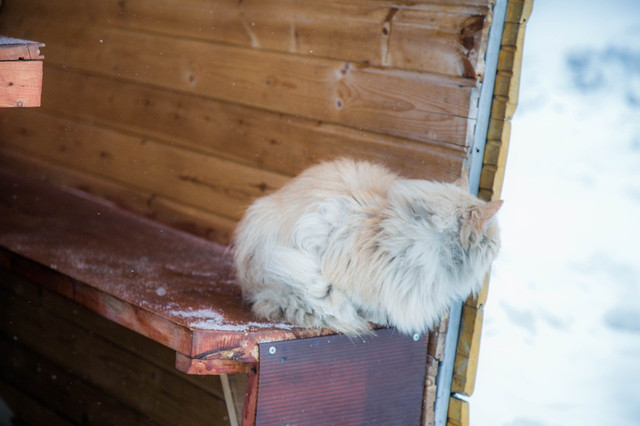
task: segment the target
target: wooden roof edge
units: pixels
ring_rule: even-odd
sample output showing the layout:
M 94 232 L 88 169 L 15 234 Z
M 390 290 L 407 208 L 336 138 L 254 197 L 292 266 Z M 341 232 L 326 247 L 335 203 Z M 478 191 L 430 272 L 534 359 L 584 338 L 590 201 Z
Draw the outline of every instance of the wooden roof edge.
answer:
M 509 0 L 507 10 L 498 60 L 497 72 L 485 149 L 480 176 L 478 196 L 484 200 L 498 199 L 501 194 L 511 129 L 510 122 L 516 109 L 518 97 L 525 29 L 533 7 L 533 0 Z M 482 326 L 483 308 L 487 298 L 489 277 L 477 298 L 470 297 L 463 306 L 451 391 L 454 394 L 471 395 L 474 390 Z M 447 424 L 456 425 L 469 425 L 468 408 L 462 407 L 467 401 L 452 396 Z
M 44 56 L 40 53 L 40 48 L 45 47 L 45 44 L 40 42 L 28 40 L 19 39 L 0 35 L 0 61 L 33 60 L 43 60 Z

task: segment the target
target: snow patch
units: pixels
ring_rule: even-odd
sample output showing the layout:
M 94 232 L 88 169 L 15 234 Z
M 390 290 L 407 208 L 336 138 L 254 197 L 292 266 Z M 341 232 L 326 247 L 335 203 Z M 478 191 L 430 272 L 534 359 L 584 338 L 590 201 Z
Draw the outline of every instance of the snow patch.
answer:
M 277 329 L 290 330 L 294 327 L 290 324 L 285 323 L 251 322 L 240 324 L 229 323 L 220 313 L 210 309 L 199 309 L 197 310 L 172 310 L 168 312 L 171 315 L 187 320 L 187 324 L 190 328 L 202 330 L 209 330 L 232 331 L 242 332 L 254 329 L 270 329 L 275 328 Z

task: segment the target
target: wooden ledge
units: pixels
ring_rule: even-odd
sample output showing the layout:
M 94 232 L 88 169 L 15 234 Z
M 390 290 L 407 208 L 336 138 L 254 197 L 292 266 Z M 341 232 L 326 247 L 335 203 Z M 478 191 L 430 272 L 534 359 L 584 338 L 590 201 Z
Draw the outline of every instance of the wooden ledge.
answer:
M 247 371 L 249 363 L 258 362 L 258 343 L 334 334 L 331 330 L 312 330 L 295 328 L 288 324 L 274 324 L 254 318 L 242 300 L 240 291 L 234 282 L 231 265 L 231 256 L 226 247 L 189 235 L 118 209 L 104 201 L 80 192 L 53 187 L 44 182 L 21 177 L 2 171 L 0 175 L 0 267 L 71 299 L 103 316 L 177 351 L 176 367 L 191 374 L 229 374 Z
M 0 61 L 35 60 L 40 60 L 44 59 L 40 52 L 40 48 L 46 46 L 42 43 L 33 41 L 25 40 L 2 36 L 0 36 Z
M 40 49 L 44 44 L 36 42 L 0 36 L 0 107 L 35 107 L 40 106 L 41 98 L 43 66 L 43 57 L 40 53 Z

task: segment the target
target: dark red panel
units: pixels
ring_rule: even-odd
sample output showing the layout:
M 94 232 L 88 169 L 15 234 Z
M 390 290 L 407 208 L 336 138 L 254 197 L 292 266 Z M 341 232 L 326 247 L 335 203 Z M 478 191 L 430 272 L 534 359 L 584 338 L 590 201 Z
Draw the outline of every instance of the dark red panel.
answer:
M 310 338 L 293 341 L 260 344 L 260 365 L 256 425 L 312 424 L 321 425 L 359 424 L 412 425 L 420 423 L 425 374 L 427 338 L 422 335 L 416 342 L 412 337 L 402 335 L 392 329 L 379 329 L 376 336 L 361 338 L 349 338 L 342 335 Z

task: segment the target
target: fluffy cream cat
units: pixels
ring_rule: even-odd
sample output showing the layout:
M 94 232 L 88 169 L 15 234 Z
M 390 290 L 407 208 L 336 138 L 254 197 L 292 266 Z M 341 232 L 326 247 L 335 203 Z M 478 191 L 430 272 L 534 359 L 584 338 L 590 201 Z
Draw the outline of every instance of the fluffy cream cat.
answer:
M 329 327 L 350 335 L 371 332 L 370 323 L 393 325 L 403 333 L 424 333 L 438 321 L 455 299 L 463 299 L 480 289 L 483 278 L 499 249 L 499 233 L 495 216 L 503 201 L 484 202 L 469 194 L 466 185 L 404 179 L 377 164 L 339 159 L 309 168 L 278 191 L 256 201 L 249 208 L 237 227 L 234 240 L 234 261 L 238 280 L 246 299 L 252 303 L 254 314 L 270 320 L 286 320 L 296 325 L 308 327 Z

